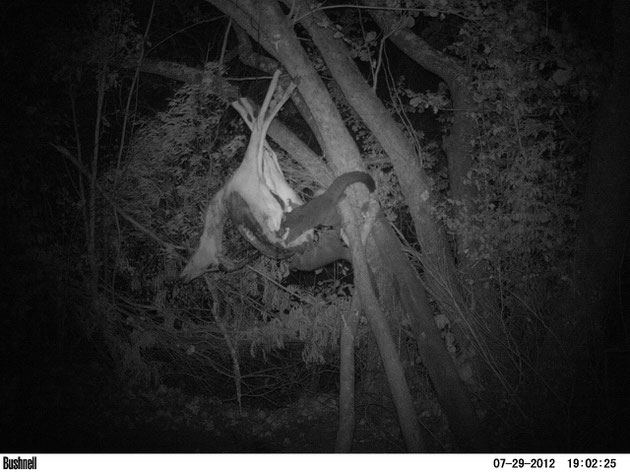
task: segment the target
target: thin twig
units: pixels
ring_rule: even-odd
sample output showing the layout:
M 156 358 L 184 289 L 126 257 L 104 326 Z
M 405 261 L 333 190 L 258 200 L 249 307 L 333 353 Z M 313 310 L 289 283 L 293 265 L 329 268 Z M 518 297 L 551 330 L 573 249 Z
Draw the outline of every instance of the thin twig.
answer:
M 187 251 L 188 248 L 166 242 L 151 230 L 138 222 L 119 206 L 96 181 L 93 186 L 113 208 L 126 220 L 143 233 L 161 245 L 169 249 Z M 90 173 L 65 147 L 51 143 L 49 144 L 67 159 L 76 166 L 79 171 L 86 176 L 89 177 Z M 183 257 L 176 252 L 174 252 L 181 261 L 186 261 Z

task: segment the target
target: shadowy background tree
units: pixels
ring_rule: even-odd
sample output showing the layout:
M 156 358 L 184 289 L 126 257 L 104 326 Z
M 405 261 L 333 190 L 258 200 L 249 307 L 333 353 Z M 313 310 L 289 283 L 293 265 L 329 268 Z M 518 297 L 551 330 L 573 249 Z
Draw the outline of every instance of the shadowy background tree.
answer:
M 27 2 L 3 6 L 3 64 L 9 80 L 3 108 L 3 264 L 2 383 L 3 422 L 17 432 L 9 449 L 35 450 L 292 451 L 402 451 L 576 451 L 627 450 L 629 337 L 627 317 L 628 265 L 626 254 L 630 209 L 628 60 L 630 8 L 625 1 L 608 2 L 423 0 L 404 2 L 361 1 L 351 6 L 343 2 L 190 0 L 183 2 L 66 2 L 42 5 Z M 241 94 L 260 104 L 276 67 L 299 81 L 298 91 L 269 131 L 288 182 L 307 199 L 343 171 L 362 169 L 374 176 L 381 210 L 371 223 L 365 256 L 353 242 L 354 267 L 341 261 L 314 272 L 290 272 L 286 263 L 261 256 L 227 224 L 226 253 L 243 264 L 237 271 L 211 273 L 186 286 L 177 277 L 200 237 L 203 208 L 240 163 L 250 134 L 229 103 Z M 352 212 L 364 196 L 352 194 L 342 213 L 351 230 L 362 218 Z M 408 408 L 423 425 L 398 425 Z M 388 352 L 378 335 L 389 330 L 393 344 Z M 155 428 L 178 433 L 155 439 Z

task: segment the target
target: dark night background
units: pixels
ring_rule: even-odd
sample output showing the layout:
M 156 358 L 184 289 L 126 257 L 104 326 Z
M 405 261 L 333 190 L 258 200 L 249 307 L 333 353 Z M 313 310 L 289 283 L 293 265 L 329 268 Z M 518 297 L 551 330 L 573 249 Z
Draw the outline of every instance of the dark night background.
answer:
M 336 434 L 337 354 L 326 353 L 326 362 L 320 367 L 302 363 L 299 343 L 271 353 L 267 361 L 280 379 L 294 373 L 293 384 L 280 390 L 278 407 L 254 396 L 244 403 L 244 419 L 236 406 L 231 379 L 202 366 L 190 369 L 198 379 L 209 377 L 205 384 L 174 373 L 181 367 L 164 370 L 142 383 L 131 377 L 133 359 L 114 355 L 103 320 L 88 314 L 103 309 L 104 302 L 115 299 L 102 285 L 97 300 L 88 284 L 89 263 L 85 245 L 78 172 L 52 145 L 65 145 L 79 136 L 85 157 L 92 153 L 97 90 L 94 72 L 98 58 L 86 56 L 82 47 L 98 29 L 87 9 L 94 2 L 66 1 L 53 2 L 17 1 L 0 6 L 3 93 L 0 101 L 2 218 L 0 300 L 1 432 L 0 450 L 7 452 L 265 452 L 332 451 Z M 560 408 L 567 425 L 537 425 L 526 432 L 512 427 L 531 415 L 519 408 L 548 402 L 530 389 L 523 404 L 511 404 L 511 396 L 495 393 L 498 413 L 484 425 L 492 439 L 504 437 L 506 442 L 489 451 L 628 452 L 630 350 L 627 306 L 630 262 L 625 246 L 620 253 L 592 257 L 594 273 L 605 273 L 616 264 L 617 273 L 604 280 L 608 300 L 597 305 L 598 343 L 586 344 L 574 369 L 584 375 L 574 387 L 573 399 Z M 627 237 L 629 231 L 626 195 L 609 189 L 629 189 L 627 137 L 616 139 L 628 120 L 629 99 L 626 79 L 630 79 L 628 33 L 615 37 L 611 0 L 602 2 L 553 0 L 532 3 L 542 12 L 547 5 L 554 13 L 551 24 L 559 29 L 567 21 L 590 46 L 600 70 L 597 97 L 588 116 L 593 125 L 579 137 L 591 147 L 590 155 L 617 153 L 618 164 L 607 165 L 600 160 L 584 167 L 586 173 L 615 173 L 615 185 L 585 190 L 597 197 L 582 209 L 585 215 L 598 215 L 602 202 L 611 202 L 601 217 L 616 219 L 615 229 Z M 148 58 L 178 61 L 193 68 L 218 57 L 227 19 L 208 2 L 159 2 L 149 37 L 153 47 Z M 355 451 L 404 451 L 385 383 L 385 399 L 373 402 L 361 397 L 356 438 L 365 440 Z M 135 71 L 119 67 L 119 84 L 107 92 L 106 117 L 100 144 L 102 173 L 116 161 L 128 90 Z M 132 105 L 137 117 L 151 117 L 167 109 L 167 103 L 181 83 L 140 73 L 140 90 Z M 135 244 L 129 230 L 124 245 L 140 268 L 152 268 L 151 243 Z M 436 414 L 423 425 L 435 438 L 434 451 L 451 450 L 444 422 Z M 143 35 L 152 2 L 131 2 L 128 7 L 136 22 L 134 34 Z M 419 112 L 413 119 L 437 143 L 444 124 Z M 441 80 L 418 68 L 408 76 L 410 87 L 435 88 Z M 391 49 L 389 66 L 395 76 L 409 69 L 405 56 Z M 299 275 L 301 287 L 318 288 L 322 277 L 343 270 L 338 266 L 318 276 Z M 229 77 L 257 75 L 233 58 Z M 97 249 L 103 274 L 112 269 L 111 250 Z M 180 281 L 165 282 L 170 295 L 181 292 L 193 302 L 192 288 L 179 289 Z M 431 398 L 432 385 L 426 373 L 413 386 Z M 235 84 L 258 98 L 266 85 L 258 87 L 245 82 Z M 260 357 L 242 363 L 254 373 L 266 366 Z M 99 201 L 97 225 L 106 225 L 107 202 Z M 168 366 L 168 352 L 150 354 L 158 367 Z M 111 225 L 96 231 L 104 239 L 121 230 Z M 213 20 L 180 33 L 179 29 L 202 18 Z M 573 311 L 572 304 L 555 301 L 557 311 Z M 223 353 L 217 364 L 231 370 L 229 355 Z M 243 131 L 225 127 L 219 140 Z M 439 28 L 433 34 L 436 43 L 450 34 Z M 266 423 L 270 436 L 256 426 L 257 415 Z M 381 441 L 381 431 L 393 432 L 390 443 Z M 294 131 L 307 139 L 307 127 L 297 120 L 302 128 Z M 76 99 L 76 116 L 72 116 L 69 95 Z M 626 90 L 611 101 L 608 91 Z M 621 115 L 606 113 L 613 102 Z M 407 237 L 414 233 L 405 216 Z M 73 122 L 82 126 L 76 135 Z M 132 281 L 118 282 L 132 288 Z M 457 26 L 445 21 L 445 29 Z M 207 385 L 216 389 L 209 396 Z

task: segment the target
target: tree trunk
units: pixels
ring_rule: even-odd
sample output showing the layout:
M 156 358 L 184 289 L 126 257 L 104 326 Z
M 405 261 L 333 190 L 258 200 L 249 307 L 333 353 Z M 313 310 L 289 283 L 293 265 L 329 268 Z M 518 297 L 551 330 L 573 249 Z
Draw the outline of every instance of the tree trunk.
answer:
M 355 359 L 354 355 L 355 347 L 355 337 L 360 317 L 360 303 L 358 295 L 355 294 L 352 302 L 352 306 L 348 314 L 341 319 L 342 327 L 340 342 L 340 377 L 339 400 L 339 423 L 335 451 L 337 453 L 349 453 L 352 447 L 356 417 L 354 407 L 355 395 Z
M 416 163 L 416 157 L 413 148 L 380 100 L 364 80 L 342 41 L 333 37 L 330 29 L 318 26 L 327 22 L 322 12 L 316 12 L 305 17 L 302 24 L 308 31 L 349 103 L 363 120 L 391 158 L 411 212 L 424 257 L 434 268 L 440 268 L 442 277 L 452 277 L 447 285 L 454 289 L 458 287 L 449 250 L 443 233 L 432 217 L 427 178 L 423 171 Z M 399 289 L 402 306 L 410 319 L 423 361 L 427 367 L 458 444 L 463 450 L 480 449 L 483 442 L 477 417 L 455 367 L 442 341 L 421 283 L 400 250 L 392 249 L 396 237 L 384 229 L 386 220 L 381 215 L 376 224 L 375 241 L 384 251 L 385 259 L 393 269 L 392 274 L 399 276 Z M 443 295 L 441 302 L 459 297 L 443 293 L 436 288 L 435 293 Z M 304 11 L 309 5 L 303 0 L 294 3 Z M 417 296 L 413 302 L 408 298 L 409 293 Z
M 291 76 L 301 78 L 298 88 L 312 115 L 314 124 L 319 130 L 314 134 L 322 140 L 320 145 L 330 163 L 338 174 L 363 167 L 357 146 L 349 134 L 334 103 L 297 38 L 292 26 L 275 1 L 255 2 L 251 0 L 235 3 L 225 0 L 212 0 L 213 4 L 229 15 L 287 69 Z M 333 38 L 332 32 L 314 24 L 310 14 L 304 17 L 304 23 L 325 58 L 332 73 L 353 106 L 368 102 L 372 108 L 364 109 L 365 116 L 376 115 L 369 123 L 376 129 L 382 128 L 397 133 L 393 139 L 384 133 L 379 136 L 390 145 L 398 164 L 399 177 L 405 181 L 417 214 L 424 216 L 418 228 L 424 245 L 435 258 L 444 261 L 448 254 L 445 241 L 429 212 L 428 200 L 429 196 L 428 187 L 420 169 L 407 151 L 394 146 L 398 136 L 402 147 L 406 141 L 384 107 L 365 83 L 341 42 Z M 459 446 L 465 450 L 477 441 L 479 428 L 467 428 L 479 424 L 468 400 L 467 406 L 458 403 L 467 396 L 450 396 L 454 388 L 457 393 L 466 393 L 434 323 L 428 304 L 418 306 L 406 305 L 407 314 L 412 318 L 423 318 L 422 324 L 412 323 L 412 327 L 433 325 L 434 330 L 422 330 L 416 334 L 419 344 L 427 347 L 425 363 L 434 365 L 429 368 L 432 373 L 447 373 L 432 380 L 441 386 L 436 390 L 458 440 L 466 439 Z M 389 331 L 376 301 L 371 300 L 368 294 L 361 293 L 361 298 L 377 340 L 397 408 L 407 410 L 412 407 L 396 351 L 384 335 Z M 400 245 L 390 230 L 372 233 L 373 241 L 379 251 L 369 251 L 371 266 L 389 266 L 388 275 L 413 270 L 400 249 Z M 410 449 L 417 444 L 413 420 L 399 410 L 401 427 L 410 434 L 406 439 Z M 369 281 L 369 270 L 353 257 L 356 284 L 361 292 L 362 281 Z M 360 202 L 365 200 L 365 195 L 349 190 L 351 208 L 360 208 Z M 425 293 L 417 278 L 404 289 L 414 293 Z M 392 249 L 401 255 L 396 264 L 404 267 L 392 265 L 389 253 Z M 378 218 L 374 225 L 383 228 L 388 225 L 384 218 Z M 297 1 L 296 5 L 304 12 L 309 8 L 305 2 Z M 442 353 L 438 356 L 426 356 L 432 350 Z M 378 264 L 371 262 L 380 255 L 385 255 Z M 396 283 L 389 281 L 389 287 L 395 287 Z
M 412 398 L 389 326 L 380 304 L 373 291 L 373 285 L 366 259 L 365 248 L 362 242 L 358 228 L 352 222 L 352 208 L 347 203 L 341 206 L 342 215 L 345 222 L 350 222 L 344 228 L 352 249 L 352 254 L 355 288 L 359 295 L 365 313 L 377 343 L 398 416 L 399 422 L 408 452 L 413 453 L 426 451 L 426 443 L 422 437 Z
M 486 440 L 468 393 L 461 380 L 451 357 L 445 348 L 438 329 L 431 315 L 431 309 L 425 293 L 420 282 L 418 275 L 409 264 L 398 243 L 397 248 L 389 247 L 386 253 L 392 267 L 397 268 L 393 278 L 399 294 L 400 304 L 408 318 L 416 339 L 419 353 L 433 383 L 441 406 L 445 413 L 456 443 L 460 451 L 473 452 L 487 451 Z M 375 224 L 374 235 L 377 240 L 391 241 L 394 235 L 386 236 L 393 231 L 389 226 Z
M 465 221 L 476 212 L 477 207 L 475 203 L 478 193 L 476 189 L 469 181 L 469 175 L 473 165 L 474 144 L 473 140 L 476 136 L 476 124 L 471 114 L 474 109 L 469 75 L 462 62 L 436 50 L 419 37 L 409 27 L 400 28 L 398 14 L 382 10 L 370 10 L 370 14 L 382 30 L 384 34 L 397 48 L 420 66 L 440 77 L 448 85 L 454 110 L 450 133 L 444 140 L 444 150 L 447 156 L 450 197 L 461 204 L 454 211 L 454 217 Z M 472 353 L 468 346 L 473 345 L 474 332 L 486 333 L 485 340 L 492 345 L 495 358 L 504 358 L 508 356 L 503 345 L 491 342 L 502 339 L 502 323 L 495 315 L 496 294 L 486 286 L 487 270 L 479 260 L 471 260 L 469 256 L 475 253 L 477 242 L 467 239 L 460 233 L 456 236 L 457 252 L 457 270 L 470 285 L 468 289 L 473 295 L 479 316 L 484 322 L 482 328 L 475 322 L 477 318 L 471 315 L 458 279 L 454 277 L 449 267 L 439 266 L 440 260 L 436 261 L 423 255 L 423 262 L 427 270 L 427 284 L 430 291 L 438 301 L 442 310 L 448 314 L 456 337 L 466 353 Z M 477 376 L 488 373 L 486 362 L 479 355 L 472 360 Z M 377 6 L 377 0 L 362 0 L 367 6 Z M 437 276 L 446 279 L 446 283 L 437 280 Z
M 475 187 L 466 182 L 473 163 L 473 141 L 476 125 L 470 113 L 473 109 L 473 103 L 469 86 L 468 74 L 460 62 L 447 56 L 431 47 L 408 28 L 401 28 L 398 22 L 399 16 L 386 10 L 370 10 L 370 14 L 383 31 L 384 35 L 401 51 L 420 66 L 440 77 L 448 86 L 453 104 L 453 123 L 449 135 L 445 138 L 444 147 L 447 156 L 451 197 L 462 204 L 462 213 L 474 211 L 473 202 L 477 194 Z M 458 242 L 458 260 L 464 262 L 470 243 L 459 237 Z M 375 0 L 362 0 L 366 6 L 375 6 L 379 3 Z M 469 266 L 464 264 L 459 266 Z

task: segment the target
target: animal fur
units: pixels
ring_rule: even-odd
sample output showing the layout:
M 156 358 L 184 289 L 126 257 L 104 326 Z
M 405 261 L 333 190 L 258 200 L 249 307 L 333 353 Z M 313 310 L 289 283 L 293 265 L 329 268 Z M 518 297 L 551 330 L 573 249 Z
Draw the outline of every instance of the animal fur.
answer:
M 289 244 L 308 230 L 321 226 L 338 228 L 340 226 L 341 220 L 336 207 L 348 186 L 359 182 L 364 184 L 370 192 L 374 192 L 375 188 L 375 183 L 371 176 L 365 172 L 355 171 L 340 175 L 324 193 L 314 198 L 304 205 L 295 209 L 284 215 L 281 232 L 285 233 L 288 229 L 288 233 L 284 241 Z
M 210 268 L 215 269 L 221 266 L 228 268 L 235 266 L 224 254 L 222 242 L 225 220 L 229 216 L 245 239 L 264 254 L 272 258 L 281 259 L 292 257 L 292 267 L 305 270 L 311 270 L 338 259 L 349 259 L 349 249 L 343 245 L 339 237 L 340 218 L 335 208 L 346 188 L 353 183 L 362 182 L 372 193 L 375 188 L 374 182 L 368 174 L 361 172 L 351 172 L 338 177 L 326 192 L 304 205 L 285 179 L 275 154 L 265 140 L 268 127 L 276 114 L 295 88 L 295 84 L 291 84 L 277 101 L 271 100 L 276 89 L 280 72 L 275 72 L 260 112 L 256 116 L 252 104 L 243 98 L 231 104 L 240 114 L 251 130 L 251 137 L 242 163 L 228 181 L 213 197 L 206 210 L 204 229 L 197 250 L 182 272 L 182 277 L 188 282 Z M 313 228 L 321 226 L 331 227 L 336 230 L 323 233 L 317 242 L 313 242 Z
M 215 194 L 206 210 L 204 229 L 197 250 L 180 275 L 188 281 L 200 275 L 208 268 L 216 268 L 225 261 L 222 243 L 224 225 L 226 217 L 231 217 L 241 234 L 259 250 L 271 257 L 286 258 L 296 251 L 289 246 L 299 246 L 308 240 L 308 234 L 288 245 L 278 234 L 284 213 L 302 204 L 301 200 L 285 180 L 276 155 L 266 142 L 266 134 L 272 120 L 296 87 L 292 83 L 277 101 L 271 100 L 278 85 L 280 71 L 275 72 L 259 114 L 255 115 L 253 105 L 244 98 L 232 103 L 252 131 L 248 146 L 242 163 L 225 185 Z
M 303 271 L 312 271 L 331 263 L 340 260 L 352 261 L 350 248 L 340 239 L 339 230 L 335 229 L 328 229 L 319 233 L 317 241 L 306 244 L 303 251 L 299 251 L 288 260 L 289 268 Z
M 235 223 L 238 230 L 245 239 L 263 254 L 274 259 L 285 259 L 293 254 L 294 250 L 285 248 L 277 244 L 273 244 L 267 240 L 263 229 L 252 213 L 249 206 L 243 199 L 239 193 L 234 192 L 226 199 L 225 204 L 232 219 Z

